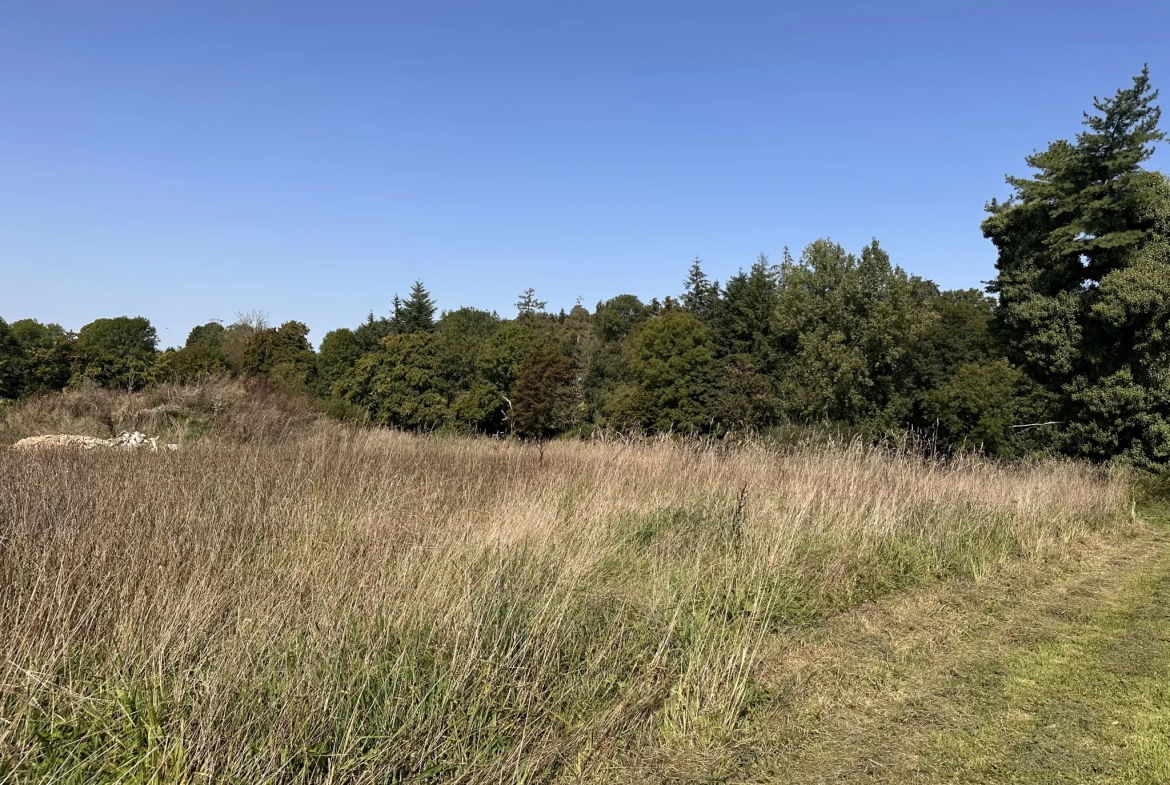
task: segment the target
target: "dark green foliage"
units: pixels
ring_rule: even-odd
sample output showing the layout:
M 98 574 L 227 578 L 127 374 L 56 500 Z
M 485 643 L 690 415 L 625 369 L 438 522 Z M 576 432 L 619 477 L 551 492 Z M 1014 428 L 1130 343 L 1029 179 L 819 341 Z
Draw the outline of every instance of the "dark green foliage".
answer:
M 333 386 L 358 360 L 367 351 L 353 330 L 342 328 L 327 333 L 322 340 L 317 353 L 318 382 L 323 394 L 329 394 Z
M 773 379 L 759 370 L 751 356 L 737 355 L 715 361 L 713 374 L 714 380 L 710 392 L 708 404 L 711 416 L 722 430 L 757 430 L 774 422 L 777 418 L 779 404 L 775 392 L 776 385 Z
M 1006 454 L 1011 440 L 1011 427 L 1016 421 L 1016 397 L 1022 374 L 1011 366 L 1005 359 L 962 365 L 945 383 L 926 393 L 924 407 L 928 422 L 935 425 L 937 434 L 944 443 L 966 448 L 981 448 L 991 454 Z
M 168 369 L 174 380 L 181 383 L 190 383 L 202 380 L 226 376 L 230 374 L 231 368 L 223 351 L 216 346 L 202 343 L 197 343 L 169 353 Z
M 1065 452 L 1099 459 L 1119 457 L 1141 465 L 1170 459 L 1170 336 L 1166 331 L 1170 284 L 1170 258 L 1165 247 L 1170 234 L 1170 186 L 1163 175 L 1140 168 L 1163 135 L 1157 128 L 1160 113 L 1145 69 L 1130 88 L 1121 90 L 1112 98 L 1093 102 L 1098 114 L 1085 116 L 1086 129 L 1072 142 L 1060 140 L 1025 160 L 1037 172 L 1032 178 L 1007 178 L 1015 192 L 1007 203 L 991 202 L 983 230 L 998 248 L 997 276 L 991 288 L 1001 296 L 997 316 L 1009 358 L 1058 400 L 1058 419 L 1068 424 L 1052 435 Z
M 782 352 L 780 384 L 784 409 L 796 419 L 854 424 L 869 423 L 880 429 L 896 428 L 906 420 L 912 408 L 912 350 L 936 318 L 926 304 L 934 287 L 894 266 L 876 241 L 864 248 L 860 257 L 846 253 L 841 246 L 823 239 L 808 246 L 799 263 L 787 263 L 782 267 L 774 327 L 776 344 Z
M 478 362 L 482 348 L 500 327 L 501 321 L 495 314 L 471 308 L 463 308 L 443 314 L 437 325 L 435 331 L 437 360 L 441 374 L 452 392 L 449 423 L 454 428 L 479 432 L 498 432 L 503 429 L 506 403 L 500 390 L 478 374 Z
M 459 391 L 451 402 L 448 423 L 456 429 L 474 432 L 496 434 L 506 431 L 507 413 L 507 401 L 496 386 L 482 379 L 476 379 L 468 390 Z
M 436 327 L 437 348 L 445 375 L 458 389 L 470 389 L 477 379 L 477 362 L 480 351 L 486 341 L 494 335 L 501 325 L 500 319 L 493 313 L 470 308 L 461 308 L 443 314 Z
M 204 346 L 222 349 L 226 329 L 219 321 L 213 321 L 202 325 L 197 326 L 190 331 L 184 348 L 199 346 Z
M 628 364 L 629 354 L 626 342 L 633 330 L 652 316 L 651 310 L 636 297 L 628 294 L 618 296 L 598 305 L 591 319 L 591 334 L 582 338 L 586 341 L 588 364 L 582 371 L 584 378 L 584 392 L 591 409 L 599 414 L 604 424 L 621 428 L 642 428 L 642 412 L 649 404 L 641 394 L 630 375 Z
M 700 259 L 696 256 L 684 282 L 684 292 L 681 299 L 681 305 L 701 319 L 708 319 L 711 315 L 719 297 L 719 286 L 718 281 L 710 281 L 702 269 Z
M 431 430 L 444 424 L 449 417 L 450 386 L 443 376 L 436 335 L 422 332 L 386 337 L 380 349 L 363 355 L 352 368 L 335 383 L 334 390 L 339 398 L 367 410 L 373 422 L 402 428 Z
M 711 315 L 714 342 L 722 356 L 742 355 L 752 357 L 756 365 L 766 372 L 773 371 L 776 362 L 775 327 L 775 313 L 778 305 L 779 271 L 762 252 L 747 273 L 741 272 L 728 280 L 721 298 L 712 304 Z
M 145 386 L 153 380 L 150 374 L 157 352 L 157 332 L 145 317 L 115 317 L 95 320 L 81 328 L 77 338 L 72 380 L 75 385 L 88 380 L 106 387 L 133 389 Z
M 524 361 L 518 373 L 513 392 L 510 416 L 515 434 L 527 438 L 546 439 L 568 430 L 573 426 L 576 414 L 577 393 L 573 363 L 549 344 L 538 350 Z
M 356 339 L 364 352 L 373 351 L 378 348 L 383 338 L 396 334 L 395 320 L 383 317 L 378 318 L 370 311 L 366 320 L 353 331 Z M 399 308 L 401 304 L 397 297 L 395 297 L 395 311 Z
M 399 305 L 396 297 L 394 320 L 395 333 L 406 334 L 418 332 L 431 332 L 434 328 L 434 316 L 436 308 L 433 300 L 421 281 L 416 280 L 412 287 L 409 297 Z
M 530 287 L 521 294 L 516 304 L 515 303 L 518 313 L 518 317 L 530 317 L 543 312 L 547 305 L 546 301 L 537 299 L 534 289 Z
M 1011 426 L 1049 419 L 1028 400 L 1033 388 L 1019 371 L 1002 359 L 1002 352 L 992 330 L 996 300 L 975 289 L 942 292 L 936 296 L 928 295 L 927 303 L 931 316 L 928 325 L 912 348 L 910 359 L 916 399 L 910 422 L 939 441 L 941 446 L 967 449 L 980 446 L 989 453 L 1007 454 L 1024 443 L 1022 431 L 1013 433 Z M 1029 437 L 1046 435 L 1034 432 Z
M 521 366 L 538 351 L 548 346 L 552 339 L 546 326 L 533 318 L 505 322 L 482 343 L 477 360 L 477 371 L 484 380 L 493 385 L 502 394 L 509 397 Z
M 27 372 L 23 349 L 9 326 L 4 320 L 0 318 L 0 399 L 14 399 L 20 396 L 26 385 Z
M 266 328 L 255 332 L 246 345 L 240 369 L 244 374 L 267 377 L 279 387 L 294 391 L 310 391 L 316 379 L 316 357 L 308 341 L 309 328 L 301 322 L 289 321 L 276 328 Z
M 946 381 L 963 365 L 983 362 L 1001 353 L 993 338 L 991 328 L 996 300 L 976 289 L 944 291 L 937 296 L 928 296 L 927 303 L 932 315 L 911 353 L 911 361 L 920 389 L 929 390 Z
M 645 305 L 635 295 L 623 294 L 599 304 L 593 318 L 596 334 L 602 343 L 609 344 L 618 342 L 627 337 L 636 326 L 650 318 L 652 314 L 651 309 Z
M 32 319 L 23 319 L 11 324 L 11 331 L 24 353 L 25 373 L 24 395 L 61 390 L 67 385 L 71 376 L 76 337 L 57 324 L 44 324 Z
M 673 310 L 646 322 L 630 339 L 629 369 L 637 391 L 627 389 L 613 413 L 620 420 L 639 423 L 647 429 L 693 433 L 707 430 L 711 419 L 705 403 L 706 392 L 713 354 L 709 330 L 695 315 L 683 310 Z
M 176 351 L 169 350 L 160 358 L 156 368 L 156 374 L 159 378 L 172 380 L 181 383 L 188 383 L 225 376 L 231 373 L 231 366 L 223 348 L 228 333 L 221 323 L 214 321 L 192 329 L 183 348 Z

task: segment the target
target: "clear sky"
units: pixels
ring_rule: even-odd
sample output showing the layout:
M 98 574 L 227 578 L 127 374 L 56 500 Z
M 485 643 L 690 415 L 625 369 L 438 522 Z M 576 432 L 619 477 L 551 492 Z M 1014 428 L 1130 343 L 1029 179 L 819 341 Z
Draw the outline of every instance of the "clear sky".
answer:
M 692 257 L 700 256 L 710 276 L 725 278 L 764 251 L 774 257 L 826 235 L 855 250 L 876 236 L 900 266 L 950 287 L 977 286 L 993 274 L 994 250 L 978 231 L 986 199 L 1006 196 L 1005 173 L 1024 173 L 1023 155 L 1076 132 L 1093 95 L 1110 95 L 1149 62 L 1154 83 L 1170 93 L 1170 2 L 1035 2 L 711 2 L 624 0 L 331 2 L 220 0 L 7 0 L 0 16 L 0 318 L 55 321 L 73 330 L 100 316 L 144 315 L 157 325 L 163 345 L 181 345 L 190 326 L 252 308 L 309 324 L 316 342 L 329 329 L 357 324 L 369 310 L 386 314 L 393 296 L 421 277 L 444 310 L 468 304 L 512 315 L 517 294 L 530 285 L 554 310 L 627 292 L 649 299 L 677 293 Z

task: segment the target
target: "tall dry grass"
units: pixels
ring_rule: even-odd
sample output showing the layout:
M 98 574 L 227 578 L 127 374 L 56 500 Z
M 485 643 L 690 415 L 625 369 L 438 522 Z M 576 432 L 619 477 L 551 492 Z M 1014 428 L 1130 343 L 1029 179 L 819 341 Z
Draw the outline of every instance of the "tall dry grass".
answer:
M 711 777 L 743 763 L 740 734 L 766 695 L 752 678 L 762 643 L 869 598 L 923 581 L 978 576 L 1005 559 L 1057 558 L 1070 542 L 1123 520 L 1129 485 L 1093 469 L 1066 463 L 1013 468 L 975 460 L 943 464 L 893 452 L 826 446 L 776 453 L 748 446 L 731 451 L 660 442 L 643 445 L 552 443 L 543 454 L 516 444 L 334 429 L 271 446 L 202 442 L 174 454 L 0 453 L 0 778 L 87 782 L 518 782 L 621 779 L 636 768 L 670 779 Z
M 157 385 L 138 392 L 105 389 L 94 385 L 64 392 L 39 395 L 6 410 L 0 410 L 0 445 L 7 445 L 29 436 L 62 433 L 108 438 L 126 431 L 142 431 L 174 442 L 209 438 L 238 442 L 270 443 L 299 438 L 322 417 L 319 408 L 307 397 L 278 389 L 261 379 L 210 379 L 202 383 L 182 385 L 173 384 Z

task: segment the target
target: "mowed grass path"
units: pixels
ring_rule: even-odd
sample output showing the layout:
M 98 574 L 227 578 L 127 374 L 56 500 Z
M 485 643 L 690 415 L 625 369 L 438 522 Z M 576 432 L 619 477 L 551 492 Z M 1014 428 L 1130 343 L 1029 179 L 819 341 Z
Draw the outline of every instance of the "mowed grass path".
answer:
M 1130 540 L 1089 543 L 1074 561 L 1058 566 L 1021 565 L 981 582 L 932 587 L 869 604 L 770 652 L 769 682 L 776 693 L 769 710 L 756 717 L 758 759 L 746 782 L 1170 783 L 1170 530 L 1153 525 Z

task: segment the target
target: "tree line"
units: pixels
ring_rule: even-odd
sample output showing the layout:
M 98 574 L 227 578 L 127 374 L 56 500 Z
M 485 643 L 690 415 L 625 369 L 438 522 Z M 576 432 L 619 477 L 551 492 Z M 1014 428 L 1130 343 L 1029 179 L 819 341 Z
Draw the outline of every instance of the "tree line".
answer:
M 825 238 L 774 262 L 765 255 L 725 281 L 710 280 L 697 258 L 677 294 L 646 302 L 628 294 L 553 314 L 530 288 L 519 297 L 513 318 L 469 307 L 438 313 L 422 281 L 383 315 L 327 333 L 315 351 L 303 322 L 269 326 L 259 314 L 246 314 L 228 326 L 214 321 L 194 328 L 183 347 L 159 352 L 155 330 L 144 317 L 100 319 L 74 333 L 28 319 L 0 325 L 0 398 L 14 399 L 87 383 L 129 389 L 165 382 L 187 383 L 218 376 L 263 377 L 278 387 L 315 396 L 337 417 L 413 430 L 445 430 L 539 438 L 606 430 L 711 434 L 824 424 L 873 437 L 916 429 L 946 448 L 978 448 L 1003 457 L 1044 451 L 1151 466 L 1170 460 L 1170 181 L 1142 166 L 1163 136 L 1148 72 L 1144 69 L 1131 86 L 1095 103 L 1083 132 L 1026 158 L 1031 177 L 1008 177 L 1012 198 L 990 202 L 982 230 L 998 250 L 997 275 L 986 289 L 945 290 L 896 266 L 876 240 L 854 253 Z

